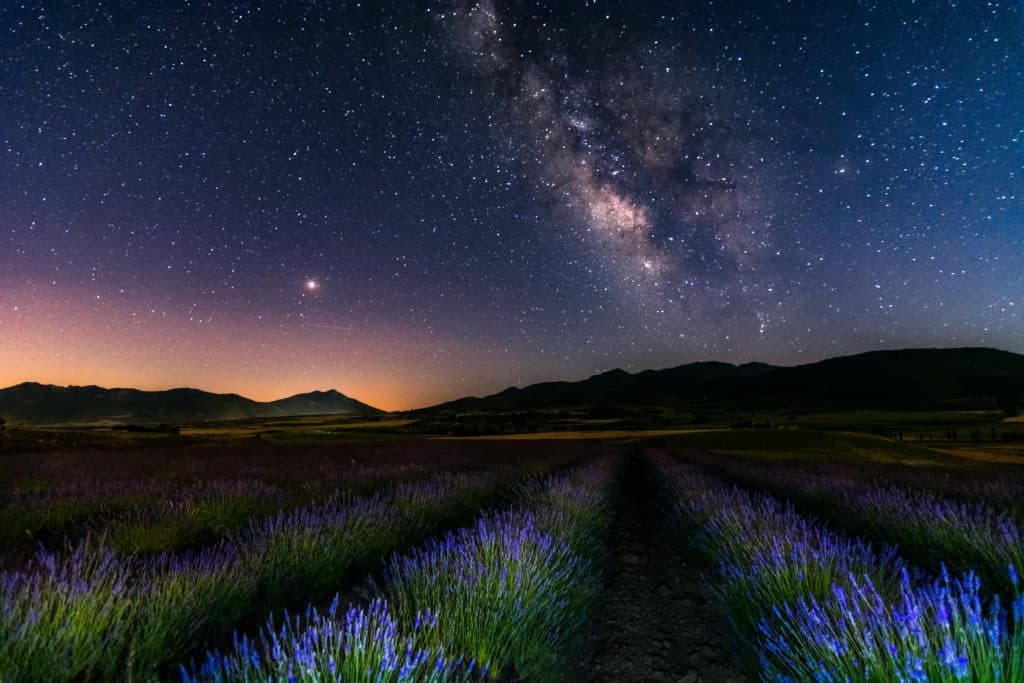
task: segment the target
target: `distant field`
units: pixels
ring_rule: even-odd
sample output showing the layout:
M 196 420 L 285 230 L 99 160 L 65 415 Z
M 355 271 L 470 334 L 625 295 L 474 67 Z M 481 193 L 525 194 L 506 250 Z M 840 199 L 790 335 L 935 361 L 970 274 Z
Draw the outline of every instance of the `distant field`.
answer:
M 375 441 L 407 438 L 406 427 L 411 421 L 407 419 L 371 419 L 340 416 L 310 416 L 302 417 L 201 423 L 170 428 L 114 428 L 109 425 L 11 426 L 0 432 L 0 452 L 45 452 L 65 450 L 95 450 L 223 445 L 236 444 L 240 441 L 261 440 L 269 443 L 312 444 L 366 440 Z
M 730 424 L 742 424 L 818 430 L 831 430 L 873 433 L 903 433 L 906 440 L 931 439 L 946 439 L 948 429 L 955 428 L 966 438 L 976 429 L 986 439 L 993 428 L 1000 432 L 1017 432 L 1024 440 L 1024 420 L 1017 418 L 1005 419 L 1003 411 L 989 410 L 937 410 L 927 411 L 870 409 L 842 411 L 824 411 L 820 412 L 789 409 L 781 405 L 778 410 L 764 409 L 737 416 L 725 412 L 718 414 L 715 422 L 724 421 Z
M 949 458 L 914 442 L 902 442 L 888 438 L 859 433 L 797 429 L 737 429 L 733 430 L 712 430 L 682 434 L 669 440 L 670 446 L 742 455 L 782 459 L 854 460 L 872 462 L 897 462 L 906 464 L 935 463 Z
M 1024 443 L 1006 444 L 993 443 L 987 444 L 964 443 L 966 444 L 939 445 L 932 447 L 935 451 L 954 457 L 982 462 L 1024 465 Z
M 245 422 L 208 425 L 193 425 L 182 428 L 181 435 L 186 436 L 215 439 L 222 438 L 235 438 L 267 433 L 294 432 L 298 434 L 321 435 L 330 435 L 339 430 L 393 430 L 402 428 L 415 421 L 408 419 L 387 419 L 368 421 L 364 419 L 314 418 L 294 418 L 278 421 Z
M 0 452 L 32 452 L 36 453 L 66 450 L 98 450 L 191 445 L 194 441 L 185 437 L 164 433 L 131 432 L 106 428 L 65 428 L 9 426 L 0 433 Z
M 701 432 L 706 430 L 694 429 L 666 429 L 664 430 L 588 430 L 574 431 L 570 430 L 516 434 L 506 434 L 448 437 L 434 437 L 441 440 L 492 441 L 533 441 L 556 440 L 604 440 L 643 439 Z
M 992 441 L 967 442 L 942 440 L 922 441 L 915 439 L 904 440 L 853 432 L 807 430 L 803 429 L 777 429 L 771 430 L 738 429 L 734 430 L 712 430 L 682 434 L 672 437 L 668 442 L 674 446 L 726 454 L 778 459 L 888 463 L 907 465 L 936 465 L 949 466 L 983 463 L 1024 465 L 1024 443 Z

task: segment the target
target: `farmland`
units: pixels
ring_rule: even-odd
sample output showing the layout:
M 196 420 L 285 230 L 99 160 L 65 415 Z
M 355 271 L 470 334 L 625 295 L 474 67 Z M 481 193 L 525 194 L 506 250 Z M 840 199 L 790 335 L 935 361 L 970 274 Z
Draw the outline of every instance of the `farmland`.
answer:
M 622 433 L 594 430 L 588 437 L 462 439 L 353 437 L 327 444 L 293 435 L 273 443 L 246 438 L 204 444 L 4 454 L 0 498 L 0 677 L 1 681 L 539 681 L 1024 681 L 1024 597 L 1017 570 L 1024 567 L 1024 484 L 1016 464 L 985 462 L 913 443 L 844 432 L 712 429 Z M 297 420 L 297 431 L 323 424 Z

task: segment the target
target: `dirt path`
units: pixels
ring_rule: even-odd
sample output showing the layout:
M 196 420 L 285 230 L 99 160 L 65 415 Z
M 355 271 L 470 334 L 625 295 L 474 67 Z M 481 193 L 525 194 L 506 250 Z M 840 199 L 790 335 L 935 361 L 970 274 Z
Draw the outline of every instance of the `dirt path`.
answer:
M 630 455 L 623 469 L 618 515 L 611 532 L 612 553 L 604 605 L 596 616 L 593 647 L 594 656 L 588 680 L 592 682 L 742 683 L 748 680 L 739 670 L 738 658 L 725 634 L 724 618 L 709 597 L 709 589 L 700 576 L 705 569 L 698 558 L 687 553 L 677 541 L 659 513 L 656 497 L 656 480 L 646 460 L 641 455 Z

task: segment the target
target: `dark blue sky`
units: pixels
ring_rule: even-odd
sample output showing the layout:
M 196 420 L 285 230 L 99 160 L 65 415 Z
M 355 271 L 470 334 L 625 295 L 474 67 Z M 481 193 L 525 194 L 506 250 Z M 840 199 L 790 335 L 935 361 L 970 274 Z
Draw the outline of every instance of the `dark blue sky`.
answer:
M 870 349 L 912 346 L 992 345 L 1024 353 L 1024 8 L 1021 2 L 490 2 L 1 3 L 0 12 L 0 384 L 28 379 L 146 386 L 191 385 L 268 397 L 328 385 L 386 407 L 404 407 L 546 378 L 575 378 L 615 367 L 638 369 L 705 359 L 790 363 Z

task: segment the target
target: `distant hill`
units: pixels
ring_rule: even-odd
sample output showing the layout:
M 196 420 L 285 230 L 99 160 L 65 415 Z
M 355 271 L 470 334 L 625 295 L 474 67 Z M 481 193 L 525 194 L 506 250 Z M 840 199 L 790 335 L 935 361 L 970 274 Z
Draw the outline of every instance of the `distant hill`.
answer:
M 916 349 L 870 352 L 787 368 L 757 363 L 738 365 L 715 362 L 702 362 L 633 374 L 617 369 L 576 382 L 547 382 L 520 388 L 513 387 L 484 398 L 469 397 L 412 412 L 418 415 L 446 413 L 503 412 L 577 407 L 678 405 L 695 406 L 748 406 L 769 405 L 809 410 L 865 408 L 913 409 L 966 409 L 999 408 L 1019 403 L 1024 393 L 1024 355 L 986 348 L 963 348 L 955 349 Z
M 134 389 L 107 389 L 95 386 L 79 386 L 63 387 L 28 382 L 0 390 L 0 416 L 11 422 L 28 422 L 42 424 L 107 422 L 125 424 L 185 424 L 194 422 L 326 414 L 366 416 L 381 414 L 379 410 L 335 391 L 305 393 L 271 402 L 259 402 L 234 394 L 218 394 L 187 388 L 162 391 L 142 391 Z
M 699 362 L 666 369 L 631 373 L 618 369 L 575 382 L 545 382 L 521 388 L 511 387 L 488 397 L 469 397 L 409 412 L 418 416 L 585 408 L 590 414 L 616 414 L 616 409 L 673 406 L 687 409 L 761 407 L 813 411 L 865 408 L 890 409 L 975 409 L 1024 408 L 1024 355 L 986 348 L 916 349 L 871 352 L 792 367 L 780 367 L 757 363 L 739 365 L 717 362 Z M 194 389 L 149 392 L 132 389 L 106 389 L 94 386 L 70 387 L 26 383 L 0 390 L 0 416 L 12 422 L 54 423 L 183 424 L 205 421 L 328 414 L 362 416 L 379 415 L 381 411 L 335 391 L 305 393 L 272 402 L 257 402 L 235 394 L 215 394 Z
M 296 395 L 261 405 L 272 406 L 278 415 L 298 416 L 311 415 L 346 414 L 370 416 L 382 414 L 382 411 L 360 402 L 332 389 L 327 391 L 315 391 Z

